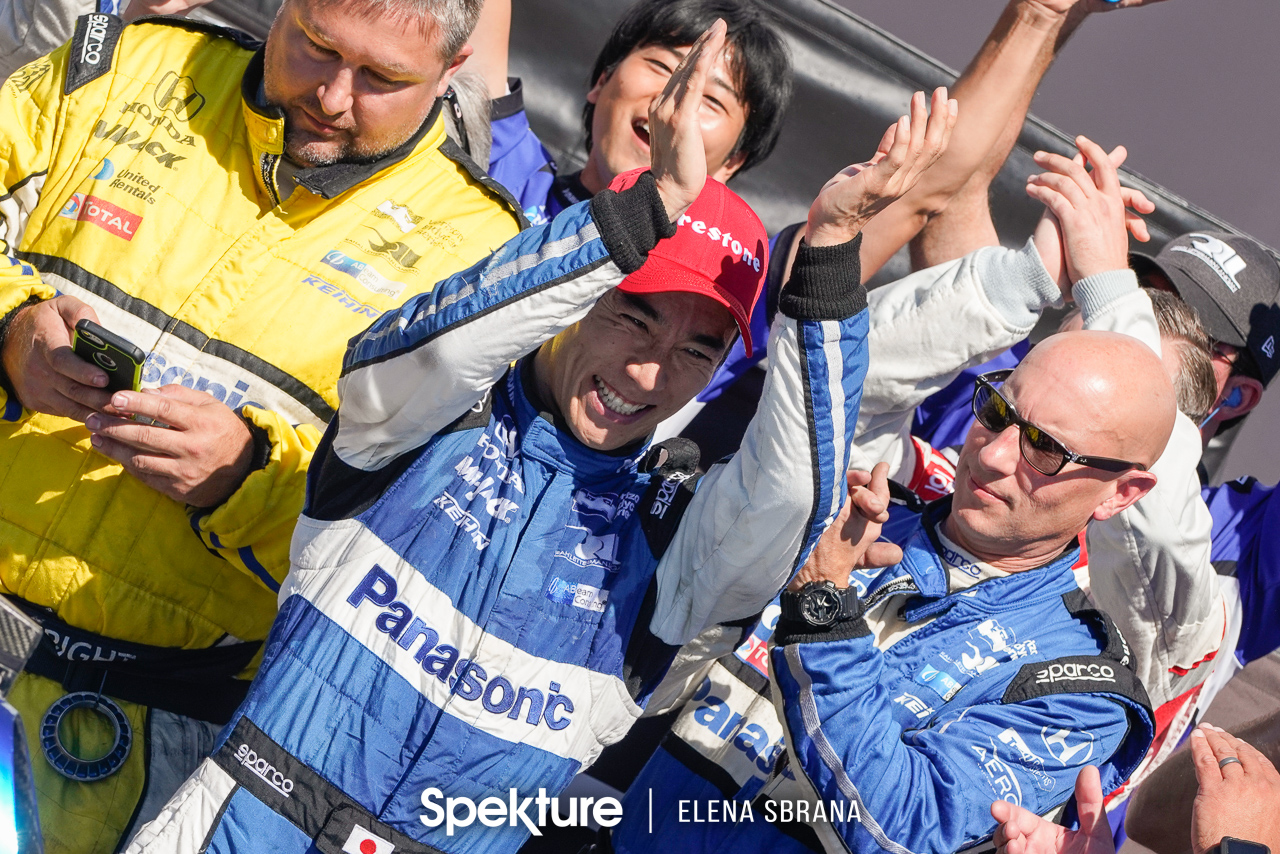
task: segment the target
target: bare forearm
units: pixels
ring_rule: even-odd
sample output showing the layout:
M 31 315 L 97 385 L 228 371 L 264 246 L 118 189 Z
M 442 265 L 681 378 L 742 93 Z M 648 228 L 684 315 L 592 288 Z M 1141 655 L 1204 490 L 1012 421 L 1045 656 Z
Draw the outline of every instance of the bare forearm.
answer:
M 1012 147 L 1024 119 L 1030 100 L 1053 56 L 1057 37 L 1067 18 L 1065 13 L 1052 12 L 1034 0 L 1015 0 L 1007 6 L 982 47 L 961 76 L 951 94 L 960 102 L 959 118 L 946 154 L 934 165 L 913 190 L 868 226 L 864 240 L 864 275 L 868 277 L 923 228 L 930 219 L 945 209 L 955 194 L 965 187 L 980 169 L 994 175 Z
M 469 41 L 475 50 L 467 62 L 467 69 L 483 77 L 492 99 L 500 97 L 507 92 L 509 44 L 511 17 L 511 0 L 485 0 L 477 25 Z
M 1159 854 L 1188 854 L 1191 850 L 1191 819 L 1193 803 L 1199 789 L 1190 751 L 1184 746 L 1155 771 L 1136 791 L 1126 817 L 1126 833 L 1136 841 Z M 1236 729 L 1235 735 L 1255 747 L 1274 763 L 1280 763 L 1280 711 Z

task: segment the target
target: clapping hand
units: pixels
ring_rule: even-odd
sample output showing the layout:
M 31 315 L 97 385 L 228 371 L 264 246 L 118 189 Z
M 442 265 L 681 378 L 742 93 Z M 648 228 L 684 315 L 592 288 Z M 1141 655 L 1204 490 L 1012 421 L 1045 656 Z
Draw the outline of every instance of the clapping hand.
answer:
M 1045 151 L 1035 152 L 1034 159 L 1046 172 L 1028 177 L 1027 192 L 1029 196 L 1046 205 L 1047 210 L 1035 233 L 1035 244 L 1047 269 L 1069 298 L 1072 284 L 1095 274 L 1128 268 L 1128 233 L 1143 243 L 1151 238 L 1142 214 L 1151 214 L 1156 207 L 1141 191 L 1119 185 L 1118 168 L 1128 156 L 1122 145 L 1109 153 L 1083 135 L 1076 140 L 1080 153 L 1073 159 Z
M 945 151 L 958 115 L 958 104 L 954 99 L 948 100 L 946 88 L 939 88 L 933 94 L 931 111 L 927 110 L 924 92 L 917 92 L 912 96 L 909 115 L 902 117 L 887 130 L 871 160 L 846 167 L 825 184 L 810 208 L 805 239 L 810 246 L 827 246 L 845 243 L 854 238 L 874 216 L 914 187 L 920 177 Z

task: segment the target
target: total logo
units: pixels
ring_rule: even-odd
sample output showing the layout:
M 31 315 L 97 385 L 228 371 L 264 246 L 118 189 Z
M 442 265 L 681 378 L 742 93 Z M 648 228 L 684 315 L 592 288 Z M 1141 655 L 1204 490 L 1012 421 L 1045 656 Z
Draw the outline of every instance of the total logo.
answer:
M 73 220 L 90 222 L 120 238 L 131 241 L 144 217 L 123 209 L 94 196 L 75 192 L 67 201 L 59 212 L 59 216 Z

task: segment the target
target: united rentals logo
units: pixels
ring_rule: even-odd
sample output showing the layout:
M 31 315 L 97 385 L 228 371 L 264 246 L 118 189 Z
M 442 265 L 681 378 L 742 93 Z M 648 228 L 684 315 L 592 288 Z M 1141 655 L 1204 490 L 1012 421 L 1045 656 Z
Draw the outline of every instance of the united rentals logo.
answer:
M 261 757 L 245 743 L 241 743 L 235 754 L 235 758 L 241 765 L 260 778 L 275 791 L 286 798 L 290 797 L 294 784 L 293 780 L 287 777 L 266 759 Z

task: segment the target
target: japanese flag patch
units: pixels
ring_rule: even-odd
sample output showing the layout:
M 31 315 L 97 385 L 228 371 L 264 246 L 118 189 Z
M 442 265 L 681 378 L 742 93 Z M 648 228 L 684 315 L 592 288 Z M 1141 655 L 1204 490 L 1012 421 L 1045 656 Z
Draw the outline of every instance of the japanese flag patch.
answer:
M 341 850 L 346 854 L 390 854 L 396 849 L 394 844 L 357 825 L 352 827 L 351 831 Z

